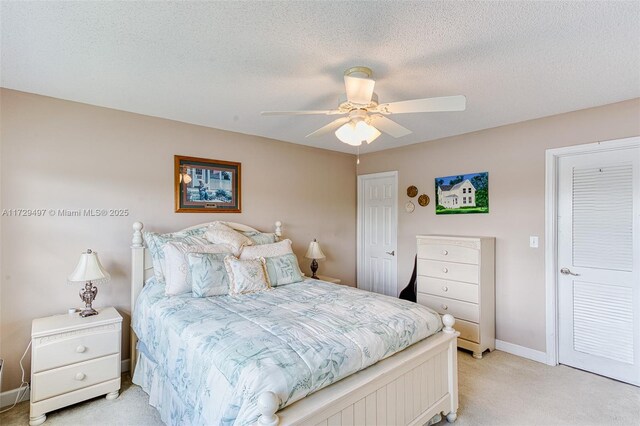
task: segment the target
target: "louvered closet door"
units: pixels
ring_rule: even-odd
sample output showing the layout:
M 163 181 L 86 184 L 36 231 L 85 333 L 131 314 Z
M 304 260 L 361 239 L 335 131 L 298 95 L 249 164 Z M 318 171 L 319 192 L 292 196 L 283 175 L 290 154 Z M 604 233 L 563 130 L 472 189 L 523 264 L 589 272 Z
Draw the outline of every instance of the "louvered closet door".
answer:
M 623 149 L 562 157 L 559 163 L 558 204 L 558 268 L 559 362 L 629 383 L 640 385 L 640 318 L 639 247 L 640 180 L 639 172 L 640 148 Z

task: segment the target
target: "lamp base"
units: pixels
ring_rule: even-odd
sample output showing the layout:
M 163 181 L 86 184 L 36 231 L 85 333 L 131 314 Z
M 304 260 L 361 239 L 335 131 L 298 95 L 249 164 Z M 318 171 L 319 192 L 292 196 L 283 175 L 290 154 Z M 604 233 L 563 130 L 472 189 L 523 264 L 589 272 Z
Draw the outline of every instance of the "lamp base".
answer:
M 319 279 L 319 278 L 316 274 L 316 273 L 318 269 L 318 263 L 316 259 L 313 259 L 311 264 L 310 267 L 310 268 L 312 272 L 312 279 Z
M 91 307 L 86 307 L 86 308 L 82 310 L 79 314 L 79 316 L 84 317 L 86 317 L 96 315 L 98 314 L 98 311 L 97 311 Z
M 92 308 L 92 303 L 95 298 L 97 294 L 98 290 L 89 280 L 85 285 L 84 289 L 81 289 L 79 295 L 82 301 L 85 302 L 85 306 L 83 310 L 78 315 L 82 317 L 86 317 L 99 314 L 97 313 L 99 312 Z

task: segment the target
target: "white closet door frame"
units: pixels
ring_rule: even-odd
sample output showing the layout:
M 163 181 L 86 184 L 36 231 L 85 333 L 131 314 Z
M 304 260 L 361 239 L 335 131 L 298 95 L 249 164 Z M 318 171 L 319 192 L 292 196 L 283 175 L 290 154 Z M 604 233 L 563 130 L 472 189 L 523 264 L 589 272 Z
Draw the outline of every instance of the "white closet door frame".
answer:
M 557 247 L 557 227 L 558 205 L 557 201 L 558 191 L 558 161 L 561 157 L 572 155 L 624 149 L 632 147 L 640 147 L 640 137 L 626 138 L 546 150 L 545 214 L 545 277 L 546 299 L 546 363 L 553 366 L 558 365 L 558 310 L 557 277 L 558 265 L 557 260 L 558 254 Z
M 395 178 L 395 185 L 396 189 L 395 194 L 395 202 L 393 207 L 396 220 L 395 227 L 396 225 L 396 242 L 395 240 L 396 253 L 393 260 L 396 262 L 396 284 L 398 287 L 397 276 L 398 251 L 397 246 L 398 210 L 398 171 L 390 171 L 385 172 L 359 175 L 357 177 L 357 265 L 357 280 L 356 287 L 359 288 L 359 283 L 364 276 L 364 270 L 363 268 L 365 263 L 363 258 L 364 254 L 362 247 L 363 247 L 363 242 L 364 234 L 362 230 L 364 214 L 364 206 L 363 202 L 364 198 L 364 179 L 391 177 Z

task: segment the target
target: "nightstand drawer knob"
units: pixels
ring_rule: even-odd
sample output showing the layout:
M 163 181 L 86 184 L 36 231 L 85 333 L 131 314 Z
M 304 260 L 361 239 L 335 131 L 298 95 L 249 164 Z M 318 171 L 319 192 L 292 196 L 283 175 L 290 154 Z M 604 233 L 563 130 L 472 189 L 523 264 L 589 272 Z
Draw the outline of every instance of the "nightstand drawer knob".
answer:
M 442 289 L 445 293 L 446 292 L 448 291 L 448 287 L 447 286 L 443 286 Z
M 87 376 L 83 373 L 80 372 L 75 375 L 75 380 L 80 381 L 84 380 L 86 377 Z
M 80 345 L 76 348 L 76 352 L 79 353 L 84 353 L 86 351 L 86 347 L 84 345 Z
M 442 272 L 445 273 L 449 272 L 448 271 L 448 270 L 445 266 L 443 269 L 442 267 Z
M 444 310 L 448 310 L 448 306 L 444 304 L 442 306 L 443 311 Z
M 446 250 L 442 250 L 442 255 L 446 255 L 444 256 L 448 255 L 448 251 Z

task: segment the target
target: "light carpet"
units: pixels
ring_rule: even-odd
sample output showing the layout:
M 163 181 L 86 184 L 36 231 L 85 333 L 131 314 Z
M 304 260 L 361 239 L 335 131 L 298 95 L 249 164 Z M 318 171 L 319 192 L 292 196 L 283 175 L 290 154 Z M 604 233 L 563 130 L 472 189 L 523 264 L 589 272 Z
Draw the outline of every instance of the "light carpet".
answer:
M 539 425 L 640 425 L 640 388 L 565 366 L 553 367 L 498 351 L 488 354 L 481 360 L 476 360 L 467 352 L 459 351 L 459 375 L 460 407 L 455 425 L 461 426 L 498 425 L 522 426 Z M 98 398 L 50 413 L 44 426 L 69 425 L 115 425 L 142 426 L 163 424 L 156 410 L 148 404 L 148 396 L 137 385 L 133 385 L 125 373 L 120 398 L 109 402 L 104 397 Z M 29 403 L 23 402 L 10 411 L 0 415 L 0 425 L 28 425 Z

